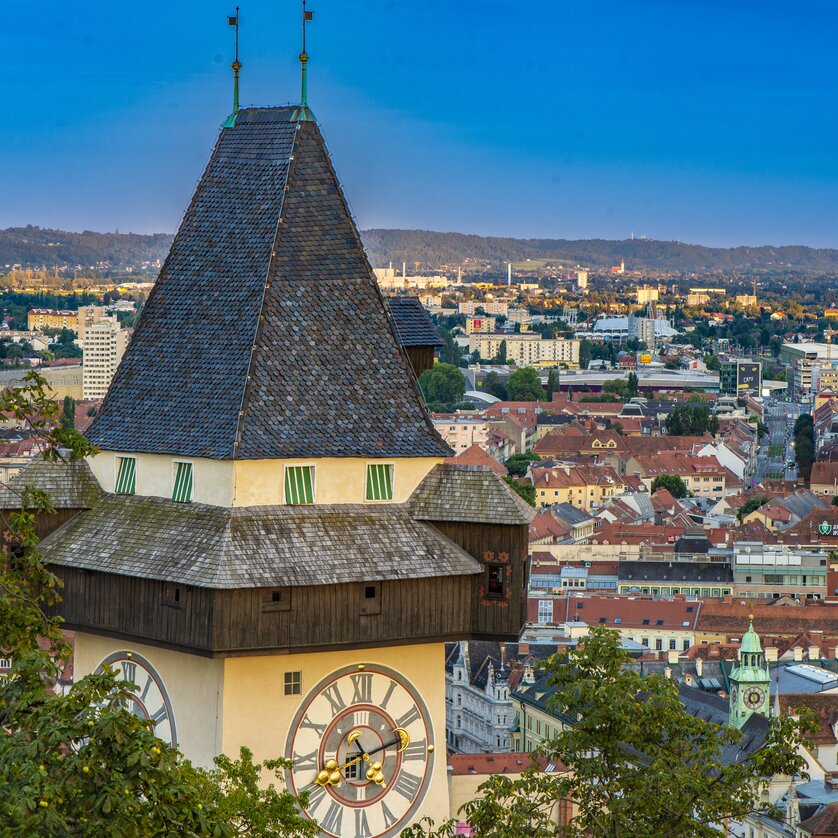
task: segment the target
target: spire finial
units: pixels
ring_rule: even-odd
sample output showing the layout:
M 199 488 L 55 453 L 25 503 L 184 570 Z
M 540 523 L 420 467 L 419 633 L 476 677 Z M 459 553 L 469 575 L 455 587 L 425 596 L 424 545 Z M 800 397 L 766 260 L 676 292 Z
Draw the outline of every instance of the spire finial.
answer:
M 239 75 L 242 65 L 239 60 L 238 48 L 239 46 L 239 8 L 237 5 L 234 16 L 228 16 L 228 26 L 235 26 L 235 56 L 231 66 L 234 76 L 233 111 L 224 123 L 222 127 L 233 127 L 239 108 Z
M 299 59 L 301 67 L 301 92 L 300 107 L 295 110 L 293 118 L 298 121 L 313 121 L 313 116 L 308 108 L 307 85 L 307 64 L 309 60 L 309 56 L 306 50 L 306 22 L 313 20 L 313 11 L 307 10 L 306 5 L 307 0 L 302 0 L 302 18 L 301 22 L 302 30 L 302 49 L 299 55 Z

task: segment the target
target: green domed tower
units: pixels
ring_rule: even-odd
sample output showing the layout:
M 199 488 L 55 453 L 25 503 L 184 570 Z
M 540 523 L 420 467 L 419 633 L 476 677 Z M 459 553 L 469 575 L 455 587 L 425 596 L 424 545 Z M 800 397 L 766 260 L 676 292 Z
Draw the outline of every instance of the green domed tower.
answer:
M 760 638 L 753 626 L 753 615 L 749 615 L 750 625 L 741 642 L 739 661 L 739 665 L 734 667 L 730 676 L 730 724 L 741 729 L 753 713 L 759 713 L 767 717 L 769 713 L 770 676 L 761 644 Z

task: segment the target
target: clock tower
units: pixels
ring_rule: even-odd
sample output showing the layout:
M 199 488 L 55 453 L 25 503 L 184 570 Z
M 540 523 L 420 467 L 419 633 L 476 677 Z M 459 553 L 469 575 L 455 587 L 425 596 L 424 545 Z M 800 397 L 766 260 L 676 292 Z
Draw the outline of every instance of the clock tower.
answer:
M 75 672 L 82 675 L 108 664 L 137 686 L 133 709 L 198 765 L 247 745 L 259 760 L 285 755 L 294 762 L 287 779 L 293 792 L 310 791 L 308 813 L 331 838 L 389 838 L 420 818 L 448 816 L 445 746 L 444 643 L 464 639 L 515 639 L 523 622 L 528 525 L 534 511 L 488 469 L 445 463 L 451 452 L 433 426 L 379 290 L 317 123 L 307 107 L 241 108 L 226 121 L 89 437 L 100 450 L 88 463 L 98 489 L 73 502 L 72 516 L 42 541 L 41 553 L 64 585 L 59 611 L 75 635 Z
M 741 729 L 753 713 L 758 713 L 766 717 L 769 715 L 770 677 L 759 636 L 753 627 L 753 616 L 751 616 L 748 630 L 743 637 L 739 652 L 739 664 L 732 669 L 730 676 L 730 724 Z

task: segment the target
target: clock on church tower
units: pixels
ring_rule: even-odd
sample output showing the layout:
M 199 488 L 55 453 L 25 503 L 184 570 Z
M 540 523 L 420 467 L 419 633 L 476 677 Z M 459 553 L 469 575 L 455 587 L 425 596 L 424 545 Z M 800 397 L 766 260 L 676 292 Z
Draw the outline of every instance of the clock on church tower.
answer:
M 307 107 L 241 108 L 226 121 L 89 437 L 101 451 L 82 469 L 95 488 L 68 499 L 62 525 L 42 541 L 41 553 L 64 584 L 60 613 L 75 634 L 75 672 L 83 675 L 109 663 L 139 686 L 133 707 L 198 765 L 247 744 L 258 760 L 285 755 L 294 761 L 289 785 L 312 790 L 310 812 L 328 836 L 391 836 L 420 816 L 448 816 L 446 764 L 433 747 L 445 740 L 444 643 L 452 639 L 515 639 L 523 620 L 529 507 L 490 470 L 445 463 L 451 451 L 434 429 L 361 243 L 316 121 Z
M 753 627 L 753 617 L 751 616 L 748 631 L 743 635 L 739 653 L 739 662 L 730 673 L 730 724 L 741 729 L 754 713 L 768 717 L 770 708 L 770 675 L 765 659 L 759 636 Z

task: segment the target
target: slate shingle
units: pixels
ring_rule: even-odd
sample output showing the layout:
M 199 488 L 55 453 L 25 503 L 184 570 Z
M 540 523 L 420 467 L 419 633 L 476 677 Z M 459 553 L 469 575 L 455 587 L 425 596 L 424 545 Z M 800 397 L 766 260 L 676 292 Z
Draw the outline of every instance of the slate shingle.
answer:
M 388 296 L 385 300 L 394 325 L 396 334 L 401 345 L 406 347 L 423 346 L 439 347 L 444 345 L 439 333 L 427 311 L 418 298 L 409 296 L 400 297 Z
M 242 110 L 233 128 L 224 128 L 100 412 L 88 435 L 101 449 L 229 459 L 353 456 L 381 457 L 446 456 L 449 452 L 425 413 L 408 364 L 398 342 L 316 123 L 291 121 L 292 108 Z

